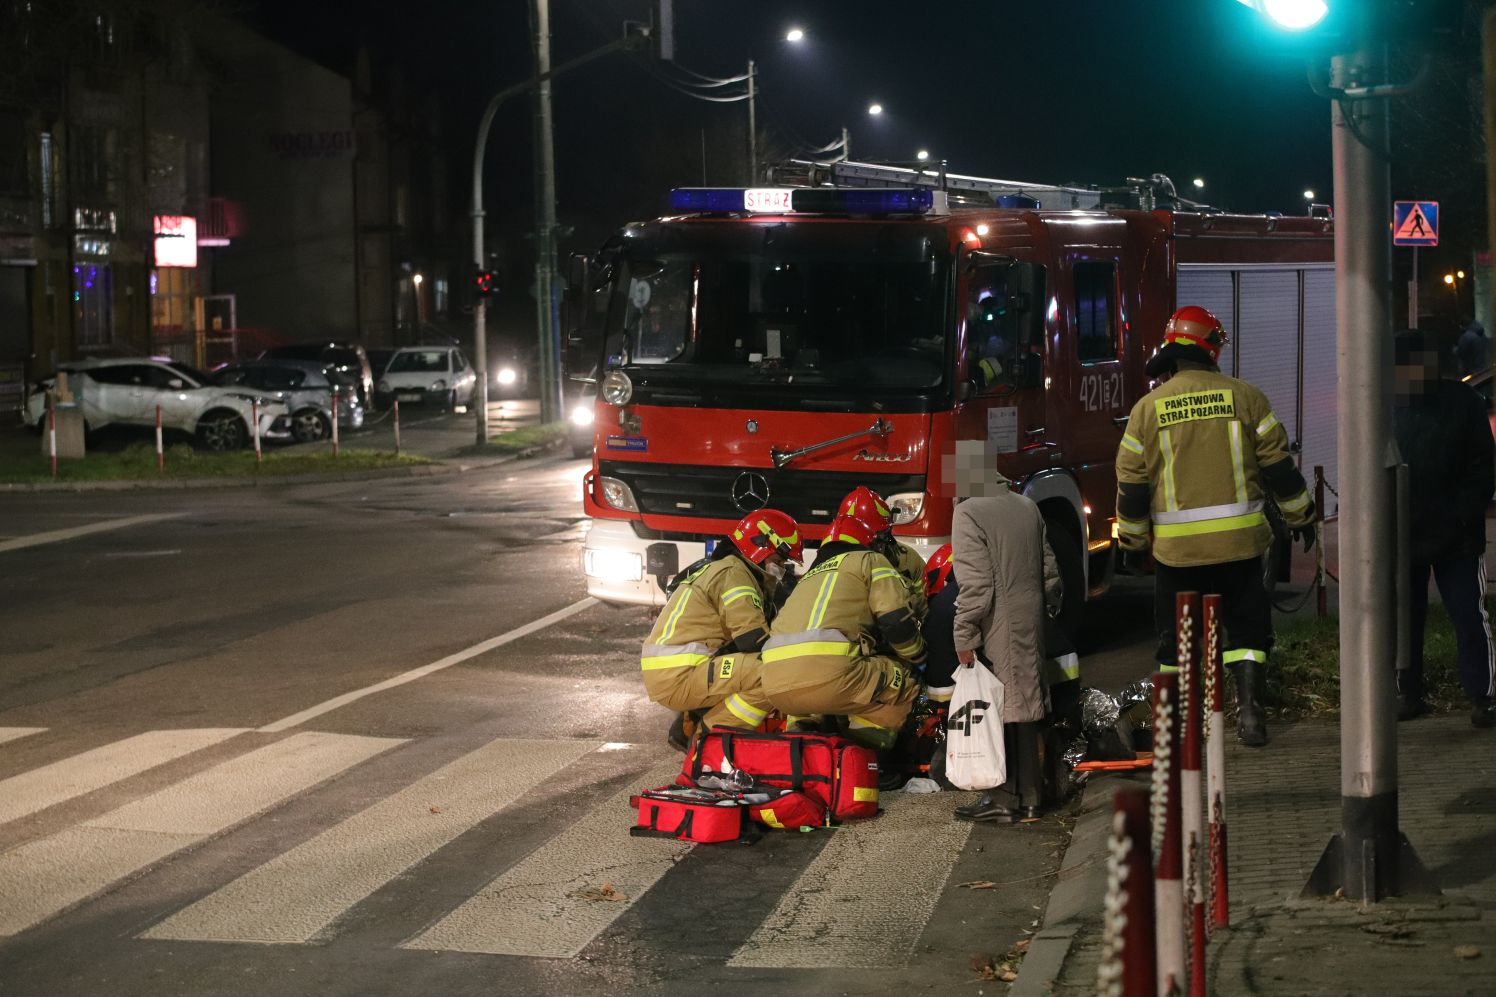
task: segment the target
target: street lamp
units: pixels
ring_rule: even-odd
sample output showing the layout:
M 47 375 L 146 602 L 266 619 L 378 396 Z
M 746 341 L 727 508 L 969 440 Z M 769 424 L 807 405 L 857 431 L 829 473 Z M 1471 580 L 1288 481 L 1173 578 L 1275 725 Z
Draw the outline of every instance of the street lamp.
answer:
M 867 110 L 868 115 L 876 117 L 882 114 L 884 109 L 880 103 L 875 102 L 870 104 Z
M 922 162 L 928 160 L 930 155 L 928 151 L 924 149 L 917 150 L 916 159 Z
M 1203 190 L 1205 186 L 1205 180 L 1200 177 L 1195 177 L 1192 181 L 1193 186 L 1198 190 Z
M 1466 275 L 1465 271 L 1461 270 L 1457 270 L 1455 274 L 1457 279 L 1461 280 L 1465 279 Z
M 804 40 L 805 34 L 803 30 L 797 27 L 793 27 L 785 34 L 785 41 L 792 43 L 798 43 Z
M 1312 202 L 1315 197 L 1315 190 L 1306 188 L 1303 192 L 1304 199 Z
M 415 273 L 412 278 L 413 283 L 418 289 L 423 282 L 423 275 L 419 273 Z

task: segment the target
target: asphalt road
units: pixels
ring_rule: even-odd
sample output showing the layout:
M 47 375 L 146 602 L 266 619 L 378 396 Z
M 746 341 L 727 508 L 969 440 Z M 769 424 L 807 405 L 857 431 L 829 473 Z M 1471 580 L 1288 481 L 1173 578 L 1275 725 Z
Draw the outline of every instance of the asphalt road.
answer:
M 1066 836 L 1062 817 L 1011 827 L 957 825 L 948 812 L 967 795 L 887 796 L 879 819 L 833 831 L 769 835 L 753 846 L 696 846 L 629 838 L 628 793 L 667 781 L 679 758 L 662 745 L 668 715 L 641 695 L 636 661 L 648 614 L 586 601 L 579 571 L 581 462 L 548 458 L 435 477 L 198 491 L 0 495 L 0 994 L 537 994 L 648 993 L 867 994 L 981 992 L 970 957 L 1005 952 L 1039 916 Z M 1099 606 L 1083 663 L 1089 680 L 1113 686 L 1147 669 L 1146 590 L 1135 584 Z M 623 899 L 589 899 L 609 884 Z

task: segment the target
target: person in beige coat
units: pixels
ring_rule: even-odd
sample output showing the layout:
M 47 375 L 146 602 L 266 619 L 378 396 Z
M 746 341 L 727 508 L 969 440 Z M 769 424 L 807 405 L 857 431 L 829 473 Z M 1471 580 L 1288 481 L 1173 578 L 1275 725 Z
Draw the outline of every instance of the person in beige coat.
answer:
M 1056 559 L 1047 541 L 1044 520 L 1035 502 L 1011 490 L 1009 480 L 989 466 L 977 478 L 969 468 L 964 488 L 958 471 L 958 491 L 970 494 L 954 510 L 952 533 L 954 575 L 961 580 L 954 622 L 955 649 L 962 665 L 977 663 L 989 666 L 1004 686 L 1004 720 L 1008 782 L 985 792 L 977 804 L 956 809 L 957 818 L 1006 822 L 1037 815 L 1041 797 L 1039 724 L 1046 717 L 1042 672 L 1045 655 L 1045 619 L 1060 607 L 1061 580 Z

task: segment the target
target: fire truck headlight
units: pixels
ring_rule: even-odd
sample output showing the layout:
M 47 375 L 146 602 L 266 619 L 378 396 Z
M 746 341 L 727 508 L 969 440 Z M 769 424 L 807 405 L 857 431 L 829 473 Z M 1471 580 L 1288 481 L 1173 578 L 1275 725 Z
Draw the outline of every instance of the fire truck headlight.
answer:
M 597 482 L 607 504 L 622 511 L 637 512 L 638 508 L 635 499 L 629 486 L 616 478 L 606 477 L 598 477 Z
M 591 404 L 578 404 L 572 411 L 570 415 L 570 420 L 572 424 L 578 427 L 584 427 L 592 425 L 594 421 L 594 413 Z
M 601 396 L 610 404 L 620 406 L 626 405 L 632 397 L 633 389 L 632 381 L 622 370 L 614 370 L 607 373 L 600 386 Z
M 924 492 L 919 493 L 903 493 L 890 496 L 887 500 L 891 510 L 891 524 L 897 526 L 913 522 L 922 515 L 925 497 Z
M 636 552 L 587 547 L 584 551 L 584 571 L 586 575 L 605 581 L 620 582 L 637 582 L 643 579 L 644 562 L 642 556 Z

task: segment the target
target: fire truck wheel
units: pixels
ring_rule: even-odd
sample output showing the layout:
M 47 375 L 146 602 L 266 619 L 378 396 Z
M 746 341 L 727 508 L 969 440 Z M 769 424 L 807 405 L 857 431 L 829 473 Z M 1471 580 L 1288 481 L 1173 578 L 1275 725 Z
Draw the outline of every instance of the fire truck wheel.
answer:
M 1048 539 L 1055 554 L 1063 585 L 1062 603 L 1056 622 L 1067 635 L 1074 635 L 1078 630 L 1086 598 L 1086 589 L 1082 550 L 1076 527 L 1063 516 L 1052 512 L 1045 512 L 1045 520 Z

